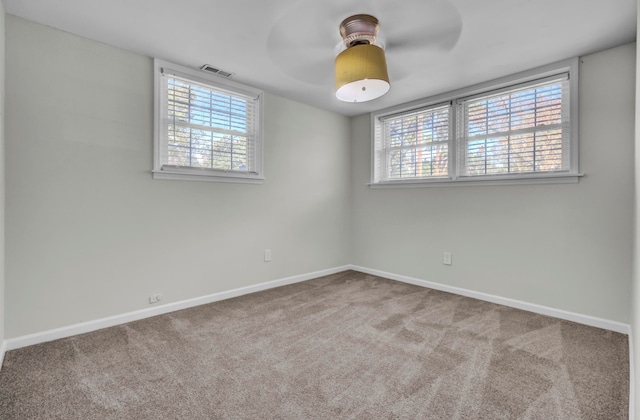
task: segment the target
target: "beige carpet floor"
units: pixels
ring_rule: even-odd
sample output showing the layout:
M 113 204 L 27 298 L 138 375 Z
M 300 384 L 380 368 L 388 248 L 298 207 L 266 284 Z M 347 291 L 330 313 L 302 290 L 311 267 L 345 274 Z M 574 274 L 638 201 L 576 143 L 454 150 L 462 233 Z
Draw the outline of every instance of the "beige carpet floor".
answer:
M 628 340 L 624 335 L 493 304 L 349 271 L 342 273 L 72 337 L 8 352 L 0 374 L 0 419 L 339 419 L 622 419 L 628 417 Z

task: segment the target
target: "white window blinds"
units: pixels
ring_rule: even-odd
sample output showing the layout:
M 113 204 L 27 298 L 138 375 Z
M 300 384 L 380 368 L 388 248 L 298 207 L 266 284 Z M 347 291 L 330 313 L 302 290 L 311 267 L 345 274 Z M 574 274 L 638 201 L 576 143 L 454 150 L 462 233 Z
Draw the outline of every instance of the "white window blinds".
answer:
M 412 111 L 395 115 L 386 116 L 380 119 L 382 132 L 380 138 L 383 144 L 378 147 L 380 168 L 384 170 L 382 181 L 406 179 L 413 179 L 443 177 L 449 176 L 449 139 L 450 113 L 451 105 L 447 104 Z
M 162 71 L 162 88 L 166 101 L 162 111 L 162 123 L 167 134 L 162 145 L 160 158 L 163 168 L 193 168 L 218 171 L 228 171 L 242 173 L 257 173 L 256 148 L 258 124 L 257 115 L 258 98 L 229 91 L 182 77 L 178 75 Z
M 459 176 L 466 177 L 491 175 L 560 172 L 570 170 L 569 99 L 569 82 L 568 73 L 509 88 L 457 100 L 457 151 Z

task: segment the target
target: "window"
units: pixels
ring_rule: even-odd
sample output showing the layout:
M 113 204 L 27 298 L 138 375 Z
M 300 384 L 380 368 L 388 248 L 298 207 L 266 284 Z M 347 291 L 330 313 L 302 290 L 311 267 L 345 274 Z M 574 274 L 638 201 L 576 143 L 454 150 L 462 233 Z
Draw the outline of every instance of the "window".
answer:
M 579 176 L 577 162 L 577 60 L 563 63 L 423 101 L 372 113 L 373 135 L 373 157 L 372 186 L 397 185 L 426 185 L 540 182 L 577 182 Z
M 257 183 L 262 181 L 262 92 L 203 72 L 156 60 L 155 65 L 156 103 L 155 149 L 153 177 L 157 179 L 174 179 Z
M 381 118 L 383 134 L 381 139 L 384 143 L 381 148 L 381 159 L 384 163 L 380 169 L 385 171 L 384 178 L 390 180 L 415 179 L 441 177 L 446 177 L 449 171 L 448 164 L 450 112 L 450 108 L 448 104 L 444 106 L 438 106 Z
M 458 139 L 460 158 L 461 176 L 469 176 L 526 173 L 549 173 L 569 170 L 568 152 L 570 148 L 569 139 L 569 124 L 568 75 L 564 74 L 556 80 L 539 81 L 516 88 L 510 88 L 504 91 L 458 101 L 457 109 L 459 122 Z

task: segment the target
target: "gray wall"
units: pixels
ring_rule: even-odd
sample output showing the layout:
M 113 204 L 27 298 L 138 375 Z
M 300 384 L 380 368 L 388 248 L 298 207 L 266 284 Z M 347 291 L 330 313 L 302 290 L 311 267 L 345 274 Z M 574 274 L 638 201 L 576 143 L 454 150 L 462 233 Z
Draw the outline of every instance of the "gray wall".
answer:
M 4 2 L 0 1 L 0 341 L 5 338 L 5 188 L 5 106 L 5 13 L 3 3 Z
M 621 322 L 628 323 L 630 316 L 629 296 L 631 283 L 632 251 L 633 149 L 634 117 L 635 43 L 583 57 L 580 66 L 580 169 L 587 175 L 577 184 L 370 189 L 367 185 L 370 169 L 370 116 L 356 117 L 352 123 L 352 263 L 356 265 Z M 443 250 L 453 252 L 453 266 L 442 265 Z
M 640 350 L 640 232 L 640 167 L 640 131 L 638 128 L 640 124 L 640 67 L 636 67 L 635 104 L 635 120 L 636 124 L 635 132 L 634 175 L 635 185 L 633 209 L 633 282 L 631 297 L 631 305 L 632 309 L 630 343 L 632 351 L 630 355 L 631 359 L 630 367 L 632 368 L 631 377 L 632 381 L 631 388 L 632 395 L 630 395 L 631 401 L 635 402 L 636 407 L 640 402 L 640 359 L 636 356 Z M 636 420 L 640 420 L 640 409 L 636 409 L 632 406 L 634 411 L 633 416 Z M 637 32 L 640 33 L 640 8 L 638 8 Z M 640 48 L 636 53 L 636 63 L 640 62 Z
M 10 338 L 146 308 L 148 295 L 161 292 L 164 304 L 272 280 L 341 266 L 349 262 L 349 118 L 267 94 L 265 102 L 265 184 L 257 185 L 152 180 L 152 104 L 153 72 L 151 59 L 7 15 L 7 225 L 6 337 Z M 263 250 L 272 249 L 273 262 L 263 263 Z

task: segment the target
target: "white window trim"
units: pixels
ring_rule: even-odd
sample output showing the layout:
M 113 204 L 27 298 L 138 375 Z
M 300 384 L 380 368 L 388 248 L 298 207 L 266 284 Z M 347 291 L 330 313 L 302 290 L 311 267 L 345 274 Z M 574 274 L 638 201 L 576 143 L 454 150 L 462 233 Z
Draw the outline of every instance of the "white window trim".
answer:
M 154 163 L 152 173 L 153 179 L 170 180 L 223 182 L 260 184 L 264 182 L 263 157 L 264 106 L 263 91 L 218 76 L 210 75 L 204 72 L 161 60 L 156 58 L 154 62 Z M 163 89 L 162 74 L 163 70 L 194 81 L 200 83 L 241 95 L 254 97 L 258 100 L 257 125 L 258 129 L 255 142 L 256 166 L 255 173 L 240 172 L 190 167 L 172 167 L 161 164 L 161 151 L 163 139 L 162 118 L 162 99 Z
M 377 111 L 371 113 L 371 144 L 370 181 L 368 185 L 372 188 L 427 187 L 494 185 L 537 184 L 562 183 L 577 183 L 584 174 L 579 172 L 578 161 L 579 154 L 578 147 L 578 114 L 579 58 L 574 58 L 468 87 L 450 92 Z M 569 73 L 570 93 L 570 167 L 568 172 L 550 172 L 462 177 L 458 176 L 457 159 L 457 147 L 455 135 L 452 129 L 450 133 L 449 160 L 449 176 L 445 178 L 428 178 L 384 181 L 376 180 L 376 133 L 381 127 L 381 118 L 422 108 L 430 107 L 447 102 L 452 102 L 454 108 L 451 113 L 450 129 L 457 126 L 457 113 L 455 109 L 456 101 L 465 98 L 556 75 L 561 73 Z

